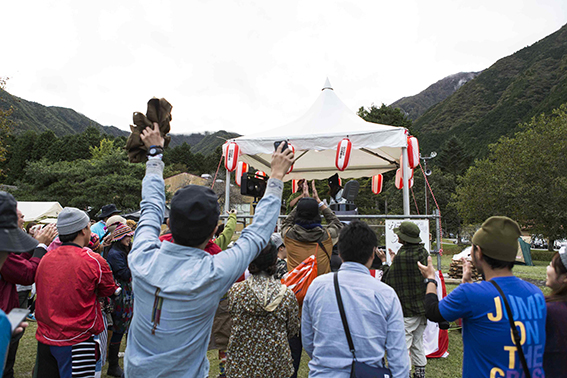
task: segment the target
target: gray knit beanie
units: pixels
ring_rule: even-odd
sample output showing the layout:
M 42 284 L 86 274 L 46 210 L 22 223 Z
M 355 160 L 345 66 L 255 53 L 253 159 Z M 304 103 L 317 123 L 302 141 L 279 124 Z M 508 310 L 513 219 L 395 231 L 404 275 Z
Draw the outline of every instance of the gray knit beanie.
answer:
M 83 211 L 76 208 L 70 207 L 65 207 L 58 216 L 57 223 L 57 227 L 59 235 L 70 235 L 83 229 L 89 224 L 90 220 L 88 215 Z

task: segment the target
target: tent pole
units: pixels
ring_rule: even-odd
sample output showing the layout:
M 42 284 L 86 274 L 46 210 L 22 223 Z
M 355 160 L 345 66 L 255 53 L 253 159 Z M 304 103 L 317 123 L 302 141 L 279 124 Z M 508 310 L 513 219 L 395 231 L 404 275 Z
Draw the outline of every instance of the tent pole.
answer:
M 403 175 L 403 205 L 404 215 L 410 215 L 410 205 L 409 190 L 410 172 L 408 155 L 408 151 L 407 147 L 402 147 L 403 163 L 402 171 Z
M 231 175 L 230 171 L 226 168 L 225 187 L 225 204 L 224 208 L 226 212 L 230 211 L 230 183 Z M 225 224 L 228 220 L 228 217 L 225 222 Z

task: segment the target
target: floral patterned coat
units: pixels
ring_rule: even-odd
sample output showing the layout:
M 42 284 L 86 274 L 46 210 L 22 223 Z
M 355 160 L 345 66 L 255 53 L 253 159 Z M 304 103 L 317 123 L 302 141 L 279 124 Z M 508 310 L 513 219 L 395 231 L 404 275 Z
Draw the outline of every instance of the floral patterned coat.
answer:
M 232 316 L 233 324 L 227 352 L 227 365 L 226 376 L 232 378 L 246 377 L 279 378 L 289 378 L 294 372 L 288 339 L 299 334 L 300 323 L 298 304 L 294 293 L 277 279 L 263 274 L 249 276 L 247 280 L 233 285 L 229 292 L 229 310 Z

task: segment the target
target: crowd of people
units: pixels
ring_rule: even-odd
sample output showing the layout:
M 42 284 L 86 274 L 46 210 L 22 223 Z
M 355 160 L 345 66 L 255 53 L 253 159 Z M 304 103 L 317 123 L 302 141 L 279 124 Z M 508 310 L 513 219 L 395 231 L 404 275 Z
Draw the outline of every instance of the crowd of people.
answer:
M 427 361 L 422 340 L 427 319 L 446 329 L 451 321 L 463 319 L 463 377 L 562 377 L 567 373 L 567 332 L 563 322 L 567 317 L 567 249 L 555 254 L 548 268 L 546 282 L 552 293 L 546 298 L 538 287 L 514 276 L 513 269 L 521 228 L 510 218 L 497 216 L 487 219 L 472 239 L 471 261 L 485 280 L 472 284 L 470 262 L 464 262 L 463 283 L 441 300 L 437 295 L 435 270 L 415 224 L 406 220 L 395 230 L 402 247 L 397 251 L 379 249 L 376 233 L 363 221 L 341 222 L 318 194 L 314 184 L 303 183 L 279 232 L 274 233 L 280 211 L 284 177 L 293 162 L 293 152 L 279 147 L 271 158 L 271 174 L 263 198 L 258 202 L 252 224 L 245 228 L 236 242 L 231 242 L 236 226 L 237 211 L 229 212 L 227 222 L 219 229 L 219 206 L 216 194 L 207 187 L 190 185 L 177 191 L 171 201 L 169 219 L 164 219 L 166 200 L 162 156 L 163 139 L 156 125 L 140 133 L 149 154 L 142 186 L 141 216 L 138 223 L 126 220 L 112 203 L 103 207 L 95 225 L 83 210 L 67 207 L 58 215 L 57 224 L 23 229 L 24 218 L 13 195 L 0 191 L 0 348 L 2 377 L 13 377 L 18 345 L 28 323 L 10 324 L 6 314 L 18 307 L 29 308 L 28 297 L 35 292 L 36 349 L 34 377 L 99 377 L 107 360 L 107 375 L 115 377 L 209 377 L 208 349 L 218 350 L 220 377 L 297 377 L 303 350 L 309 355 L 309 377 L 425 377 Z M 335 176 L 329 179 L 330 196 L 335 203 L 341 203 L 340 184 Z M 381 263 L 381 281 L 370 275 L 377 258 Z M 302 285 L 289 284 L 288 277 L 305 273 Z M 120 349 L 126 334 L 123 369 L 120 363 Z M 312 259 L 315 267 L 306 274 L 304 262 Z M 341 260 L 333 259 L 337 250 Z

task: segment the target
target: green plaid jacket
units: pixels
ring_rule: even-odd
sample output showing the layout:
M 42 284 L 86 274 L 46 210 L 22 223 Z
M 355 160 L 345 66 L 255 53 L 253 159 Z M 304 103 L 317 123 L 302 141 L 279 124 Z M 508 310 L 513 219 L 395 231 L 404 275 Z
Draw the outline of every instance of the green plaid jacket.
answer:
M 422 244 L 405 244 L 398 251 L 393 261 L 391 266 L 383 265 L 383 276 L 382 281 L 392 287 L 396 292 L 401 303 L 404 317 L 425 316 L 425 311 L 424 304 L 426 288 L 423 277 L 417 265 L 417 260 L 427 266 L 428 253 Z

